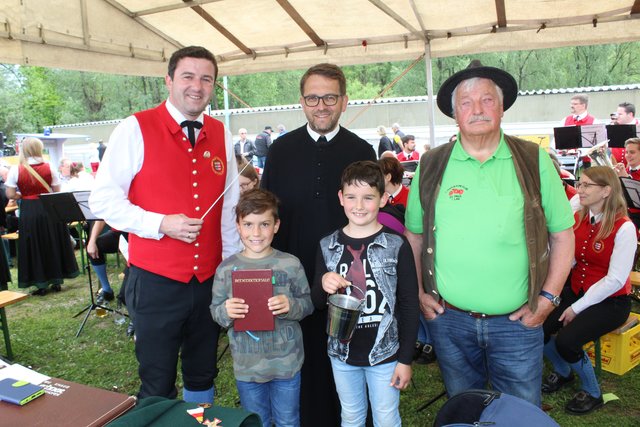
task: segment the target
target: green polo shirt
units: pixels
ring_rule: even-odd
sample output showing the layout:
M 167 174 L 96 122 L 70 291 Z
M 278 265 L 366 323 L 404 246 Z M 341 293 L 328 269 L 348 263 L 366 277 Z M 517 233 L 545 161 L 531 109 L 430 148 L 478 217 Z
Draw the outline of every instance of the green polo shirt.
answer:
M 523 194 L 517 179 L 511 153 L 501 133 L 501 140 L 494 154 L 484 162 L 480 162 L 466 153 L 459 142 L 455 144 L 443 176 L 436 202 L 435 217 L 435 272 L 438 291 L 445 300 L 462 309 L 491 314 L 504 314 L 514 311 L 527 301 L 528 283 L 528 260 L 525 240 Z M 547 231 L 553 233 L 573 227 L 573 216 L 559 177 L 547 153 L 541 148 L 539 154 L 542 202 L 547 223 Z M 415 179 L 411 186 L 405 218 L 405 225 L 412 233 L 421 234 L 423 230 L 423 210 L 420 202 L 419 180 Z

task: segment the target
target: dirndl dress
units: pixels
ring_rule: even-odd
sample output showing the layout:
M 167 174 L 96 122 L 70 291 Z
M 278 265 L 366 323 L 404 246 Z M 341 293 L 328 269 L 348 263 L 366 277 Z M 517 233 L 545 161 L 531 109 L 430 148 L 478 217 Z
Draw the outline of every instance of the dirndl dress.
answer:
M 65 278 L 72 278 L 78 276 L 79 272 L 68 228 L 66 224 L 54 221 L 46 211 L 38 195 L 47 192 L 43 185 L 39 182 L 21 165 L 19 169 L 18 182 L 18 188 L 22 195 L 20 206 L 18 260 L 18 286 L 23 289 L 34 285 L 40 289 L 45 289 L 50 285 L 61 285 Z M 52 181 L 50 165 L 46 163 L 30 165 L 49 185 Z

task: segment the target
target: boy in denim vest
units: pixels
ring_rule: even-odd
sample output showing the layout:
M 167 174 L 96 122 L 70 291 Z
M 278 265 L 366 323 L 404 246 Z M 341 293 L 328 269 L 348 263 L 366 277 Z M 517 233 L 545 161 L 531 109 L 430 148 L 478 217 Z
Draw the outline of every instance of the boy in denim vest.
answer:
M 328 338 L 328 353 L 331 360 L 334 378 L 341 405 L 342 426 L 361 426 L 365 424 L 367 409 L 366 391 L 368 387 L 374 421 L 377 426 L 400 426 L 399 403 L 399 392 L 409 384 L 412 374 L 411 362 L 417 333 L 418 315 L 418 287 L 414 259 L 409 244 L 403 236 L 380 224 L 377 219 L 379 209 L 387 202 L 382 171 L 374 161 L 354 162 L 344 170 L 338 195 L 349 222 L 345 227 L 321 239 L 316 268 L 316 274 L 311 293 L 316 309 L 326 309 L 329 295 L 342 292 L 366 301 L 352 337 L 348 342 L 332 337 Z

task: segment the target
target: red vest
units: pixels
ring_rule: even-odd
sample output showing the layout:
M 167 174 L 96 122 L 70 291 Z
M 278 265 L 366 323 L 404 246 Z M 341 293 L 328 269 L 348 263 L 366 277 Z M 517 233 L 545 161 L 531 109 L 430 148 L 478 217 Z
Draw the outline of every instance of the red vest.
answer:
M 401 184 L 401 189 L 399 193 L 391 200 L 391 204 L 394 205 L 400 204 L 406 207 L 408 198 L 409 190 L 406 186 L 402 185 Z
M 565 188 L 565 193 L 567 197 L 568 200 L 570 200 L 577 194 L 577 190 L 572 186 L 567 184 L 563 187 Z
M 576 264 L 572 270 L 571 281 L 571 287 L 574 293 L 578 294 L 580 290 L 585 292 L 594 284 L 607 275 L 611 257 L 614 247 L 614 241 L 617 232 L 624 223 L 631 220 L 626 217 L 619 218 L 615 222 L 613 230 L 606 238 L 596 241 L 594 240 L 602 223 L 591 225 L 589 216 L 587 215 L 580 224 L 574 227 L 575 239 L 575 256 Z M 610 297 L 629 294 L 632 286 L 628 277 L 624 286 Z M 575 216 L 576 223 L 578 220 L 578 212 Z
M 419 160 L 420 156 L 418 152 L 414 150 L 408 157 L 404 151 L 403 151 L 399 153 L 398 153 L 397 157 L 400 162 L 415 160 Z
M 629 166 L 627 166 L 627 172 L 631 178 L 637 181 L 640 181 L 640 169 L 634 170 L 636 171 L 631 171 Z M 640 213 L 640 209 L 639 209 L 632 207 L 628 207 L 629 212 L 634 213 Z M 637 231 L 640 233 L 640 230 Z
M 24 166 L 20 165 L 18 171 L 18 177 L 17 184 L 23 199 L 38 199 L 40 194 L 49 192 Z M 37 173 L 42 177 L 47 184 L 51 185 L 52 181 L 52 175 L 50 165 L 47 163 L 39 163 L 30 165 L 34 170 Z
M 575 120 L 573 115 L 570 115 L 566 117 L 564 126 L 568 126 L 577 125 L 575 126 L 589 125 L 593 124 L 595 119 L 594 117 L 588 114 L 582 119 L 577 121 Z
M 164 214 L 183 214 L 192 218 L 200 218 L 223 192 L 227 173 L 224 127 L 220 122 L 206 115 L 194 149 L 180 126 L 171 116 L 163 103 L 158 107 L 135 114 L 141 129 L 144 143 L 144 161 L 141 169 L 132 181 L 128 197 L 132 203 L 146 210 Z M 221 218 L 223 197 L 205 218 L 198 240 L 190 244 L 165 236 L 159 240 L 141 238 L 133 234 L 129 234 L 129 254 L 131 264 L 177 281 L 186 283 L 195 275 L 200 283 L 212 276 L 222 257 Z

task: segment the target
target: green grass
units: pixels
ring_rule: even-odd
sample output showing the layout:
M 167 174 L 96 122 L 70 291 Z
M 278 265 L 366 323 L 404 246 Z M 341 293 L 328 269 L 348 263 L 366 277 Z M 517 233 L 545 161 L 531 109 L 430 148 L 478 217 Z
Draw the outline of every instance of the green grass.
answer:
M 89 303 L 87 275 L 81 275 L 73 280 L 65 281 L 62 292 L 49 294 L 44 297 L 32 297 L 6 309 L 14 354 L 14 361 L 47 375 L 127 394 L 136 395 L 139 385 L 133 341 L 125 337 L 126 325 L 115 325 L 112 316 L 99 318 L 92 314 L 79 338 L 74 338 L 84 316 L 72 317 Z M 603 393 L 614 393 L 621 400 L 614 401 L 592 414 L 581 417 L 569 416 L 563 412 L 564 403 L 570 399 L 574 390 L 563 391 L 551 397 L 545 397 L 543 402 L 553 406 L 550 414 L 561 426 L 640 426 L 640 367 L 620 376 L 603 372 L 601 382 Z M 401 394 L 401 413 L 404 425 L 412 427 L 431 426 L 438 410 L 444 402 L 444 397 L 421 412 L 415 412 L 419 407 L 444 389 L 436 363 L 426 366 L 414 365 L 414 384 Z M 219 366 L 221 372 L 216 381 L 217 394 L 216 403 L 225 406 L 235 406 L 238 398 L 233 377 L 230 354 L 226 352 Z M 114 258 L 109 256 L 109 278 L 117 292 L 120 284 Z M 220 341 L 220 352 L 225 347 L 227 340 L 225 335 Z M 4 355 L 4 344 L 0 338 L 0 352 Z M 16 284 L 9 284 L 9 289 L 18 290 Z M 97 279 L 94 274 L 94 289 L 97 289 Z M 14 280 L 18 277 L 14 268 L 12 275 Z M 178 389 L 182 387 L 178 377 Z

